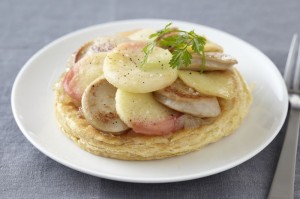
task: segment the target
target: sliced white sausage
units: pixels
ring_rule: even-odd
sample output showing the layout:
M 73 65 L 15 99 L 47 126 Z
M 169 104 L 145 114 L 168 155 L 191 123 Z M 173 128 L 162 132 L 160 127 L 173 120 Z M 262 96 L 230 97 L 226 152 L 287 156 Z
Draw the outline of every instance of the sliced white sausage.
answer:
M 100 77 L 94 81 L 88 86 L 84 92 L 82 99 L 82 110 L 85 118 L 91 125 L 97 129 L 107 132 L 116 133 L 121 133 L 130 128 L 119 118 L 119 117 L 116 111 L 115 104 L 115 95 L 117 89 L 107 82 L 104 78 Z
M 216 97 L 202 95 L 195 90 L 187 86 L 178 78 L 173 84 L 166 88 L 158 91 L 154 92 L 155 99 L 166 106 L 183 113 L 187 113 L 199 117 L 215 117 L 219 115 L 221 111 L 218 101 Z
M 205 59 L 206 59 L 205 63 L 205 67 L 204 69 L 205 71 L 224 70 L 230 69 L 234 64 L 237 64 L 237 60 L 231 56 L 230 55 L 218 52 L 206 52 L 205 55 Z M 202 56 L 197 54 L 192 54 L 192 58 L 191 63 L 188 67 L 183 65 L 178 69 L 185 70 L 202 71 Z

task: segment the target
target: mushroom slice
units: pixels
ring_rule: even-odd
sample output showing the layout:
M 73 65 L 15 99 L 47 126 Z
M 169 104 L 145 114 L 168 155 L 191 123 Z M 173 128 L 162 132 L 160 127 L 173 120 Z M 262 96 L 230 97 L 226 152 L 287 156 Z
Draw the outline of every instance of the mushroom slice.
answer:
M 101 77 L 94 81 L 88 86 L 84 92 L 82 99 L 82 108 L 83 114 L 86 120 L 94 127 L 99 130 L 112 133 L 121 133 L 130 128 L 119 118 L 116 112 L 115 103 L 115 95 L 117 89 L 107 82 L 105 78 Z
M 225 70 L 230 69 L 233 65 L 238 63 L 236 59 L 231 56 L 230 55 L 219 52 L 206 52 L 205 55 L 205 66 L 204 70 L 207 71 L 221 70 Z M 192 57 L 191 64 L 188 66 L 183 66 L 185 65 L 180 66 L 180 69 L 183 70 L 189 70 L 198 71 L 202 70 L 202 56 L 197 54 L 193 54 Z
M 111 37 L 100 37 L 86 43 L 80 48 L 79 49 L 75 55 L 74 59 L 74 63 L 78 62 L 80 59 L 87 55 L 90 55 L 95 53 L 104 52 L 108 52 L 115 48 L 118 45 L 122 43 L 130 41 L 127 37 L 119 36 L 113 36 Z
M 154 96 L 156 100 L 168 107 L 177 111 L 199 117 L 215 117 L 219 115 L 221 111 L 218 101 L 216 97 L 206 96 L 201 94 L 192 88 L 191 88 L 184 84 L 182 80 L 178 79 L 171 85 L 161 90 L 154 92 Z

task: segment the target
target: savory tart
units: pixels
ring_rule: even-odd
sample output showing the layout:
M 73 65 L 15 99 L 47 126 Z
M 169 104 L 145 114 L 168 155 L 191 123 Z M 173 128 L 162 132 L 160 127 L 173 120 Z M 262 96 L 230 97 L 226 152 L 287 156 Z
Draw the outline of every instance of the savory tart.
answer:
M 125 160 L 142 160 L 161 159 L 191 152 L 231 134 L 237 129 L 247 114 L 251 104 L 252 98 L 251 93 L 244 79 L 234 66 L 238 62 L 235 58 L 224 53 L 222 47 L 191 31 L 189 32 L 177 29 L 168 24 L 164 29 L 157 31 L 149 29 L 137 30 L 106 37 L 101 37 L 88 42 L 72 55 L 68 63 L 68 67 L 55 86 L 55 109 L 57 120 L 63 132 L 75 142 L 81 148 L 96 155 Z

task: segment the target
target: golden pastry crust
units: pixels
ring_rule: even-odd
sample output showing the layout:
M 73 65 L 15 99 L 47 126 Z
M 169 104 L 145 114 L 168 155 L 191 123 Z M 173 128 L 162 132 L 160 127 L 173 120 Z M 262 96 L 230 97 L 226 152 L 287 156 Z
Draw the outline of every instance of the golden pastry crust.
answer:
M 212 121 L 196 129 L 190 130 L 181 130 L 167 136 L 150 136 L 139 134 L 129 132 L 121 135 L 115 135 L 99 131 L 91 126 L 84 118 L 69 96 L 64 92 L 60 81 L 55 90 L 55 109 L 57 120 L 63 132 L 75 142 L 80 147 L 85 150 L 96 155 L 112 158 L 126 160 L 144 160 L 161 159 L 179 155 L 195 151 L 206 145 L 217 141 L 224 137 L 229 135 L 237 129 L 247 114 L 252 101 L 251 93 L 247 85 L 242 77 L 236 69 L 231 69 L 236 85 L 236 95 L 232 100 L 219 99 L 222 112 L 218 117 L 211 119 Z

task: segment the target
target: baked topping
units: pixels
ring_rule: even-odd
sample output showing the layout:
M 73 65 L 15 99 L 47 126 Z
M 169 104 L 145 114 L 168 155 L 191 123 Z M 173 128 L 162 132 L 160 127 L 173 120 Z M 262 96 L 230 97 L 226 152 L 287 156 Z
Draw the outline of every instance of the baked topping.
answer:
M 190 129 L 197 128 L 206 123 L 207 119 L 217 117 L 222 111 L 219 104 L 219 97 L 230 101 L 235 95 L 235 83 L 231 69 L 237 62 L 232 56 L 223 53 L 222 47 L 197 34 L 193 31 L 188 32 L 172 27 L 168 24 L 164 29 L 156 32 L 150 29 L 144 29 L 127 33 L 122 36 L 104 37 L 87 43 L 77 51 L 73 65 L 66 74 L 63 81 L 64 91 L 79 104 L 85 118 L 94 128 L 108 133 L 119 134 L 132 128 L 132 132 L 149 135 L 165 135 L 183 129 Z

